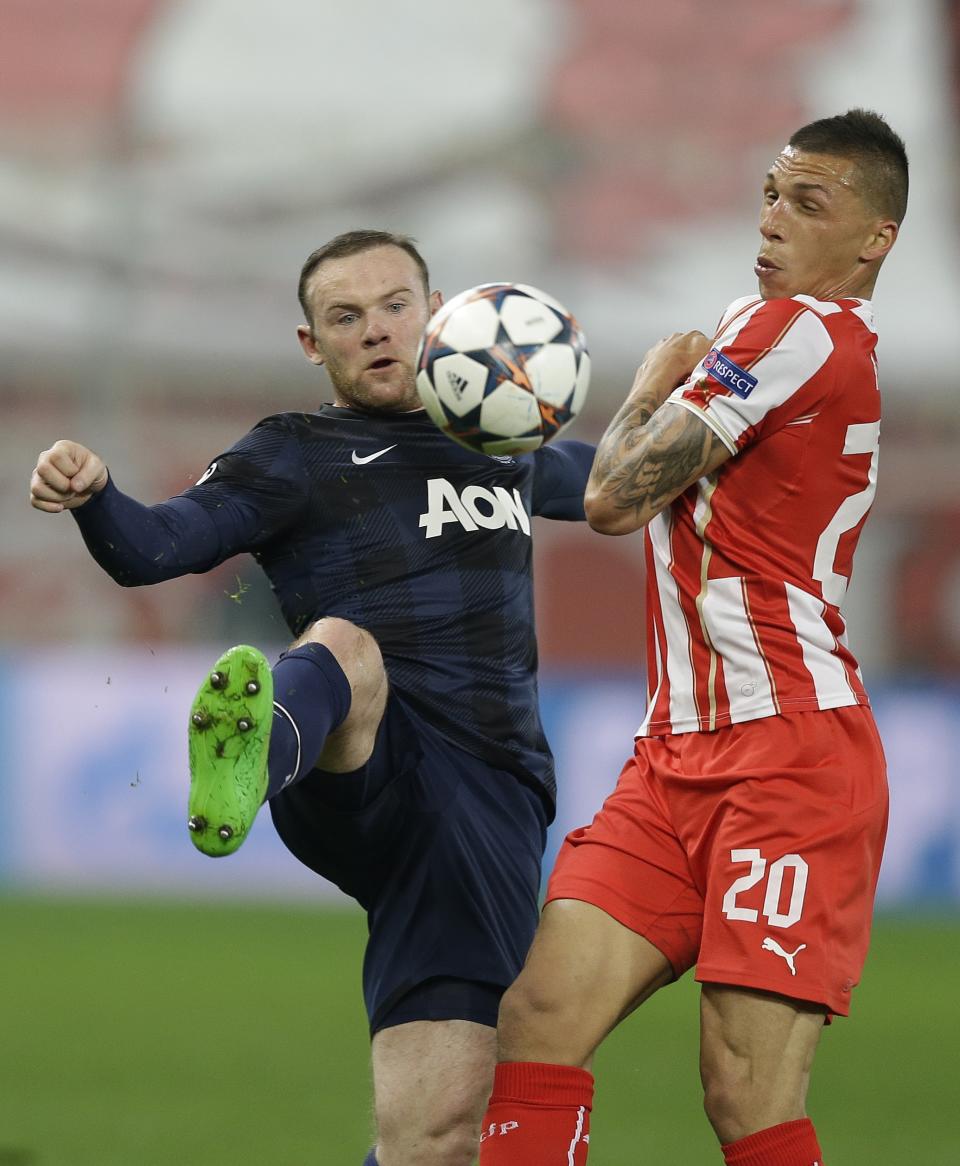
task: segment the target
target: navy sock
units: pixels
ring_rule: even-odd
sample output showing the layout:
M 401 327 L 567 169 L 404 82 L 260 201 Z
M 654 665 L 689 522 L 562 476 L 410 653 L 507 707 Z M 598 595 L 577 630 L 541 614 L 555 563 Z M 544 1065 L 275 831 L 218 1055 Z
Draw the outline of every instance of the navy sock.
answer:
M 352 696 L 349 681 L 332 652 L 322 644 L 310 642 L 282 654 L 272 670 L 274 689 L 274 710 L 268 756 L 269 781 L 266 799 L 299 780 L 313 768 L 322 750 L 326 737 L 344 721 L 350 709 Z
M 363 1166 L 379 1166 L 375 1153 L 375 1150 L 372 1149 L 364 1160 Z

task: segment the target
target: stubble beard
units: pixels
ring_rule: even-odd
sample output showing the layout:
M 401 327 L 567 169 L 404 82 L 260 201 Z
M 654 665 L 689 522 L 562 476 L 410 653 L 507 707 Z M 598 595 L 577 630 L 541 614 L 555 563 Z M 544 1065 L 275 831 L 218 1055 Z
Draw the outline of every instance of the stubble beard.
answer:
M 382 390 L 362 384 L 361 382 L 344 377 L 339 370 L 332 368 L 328 364 L 327 371 L 338 402 L 342 405 L 362 411 L 373 412 L 405 412 L 423 408 L 416 386 L 415 374 L 407 366 L 403 366 L 403 383 L 389 389 L 389 395 L 385 397 Z

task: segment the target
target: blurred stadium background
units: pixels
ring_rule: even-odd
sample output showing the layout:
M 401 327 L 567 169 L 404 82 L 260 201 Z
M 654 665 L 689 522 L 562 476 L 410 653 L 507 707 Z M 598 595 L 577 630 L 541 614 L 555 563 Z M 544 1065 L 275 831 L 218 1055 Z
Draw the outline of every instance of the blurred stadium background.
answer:
M 958 491 L 960 4 L 953 0 L 483 0 L 352 0 L 0 0 L 0 936 L 0 1164 L 26 1166 L 359 1163 L 367 1143 L 365 1033 L 357 983 L 364 922 L 343 898 L 296 867 L 263 823 L 230 863 L 214 864 L 194 853 L 183 833 L 186 707 L 211 652 L 240 639 L 280 648 L 286 631 L 252 560 L 151 590 L 119 591 L 88 559 L 69 518 L 36 515 L 24 500 L 36 452 L 67 435 L 103 452 L 120 487 L 152 502 L 187 486 L 224 447 L 270 411 L 313 407 L 327 392 L 294 343 L 298 266 L 316 244 L 351 226 L 384 226 L 416 235 L 446 294 L 489 280 L 527 280 L 558 296 L 576 312 L 590 339 L 595 375 L 587 412 L 571 435 L 594 440 L 620 401 L 642 352 L 666 331 L 711 327 L 726 302 L 751 290 L 759 177 L 790 131 L 805 121 L 859 104 L 881 110 L 907 141 L 913 168 L 906 229 L 877 286 L 885 412 L 879 492 L 847 603 L 848 620 L 889 753 L 893 812 L 874 949 L 854 1016 L 825 1037 L 814 1101 L 832 1166 L 912 1160 L 930 1166 L 959 1160 L 955 1097 L 960 928 L 960 507 Z M 537 586 L 545 711 L 564 790 L 551 855 L 564 829 L 589 817 L 613 782 L 641 712 L 641 539 L 611 540 L 547 522 L 538 527 Z M 634 1019 L 603 1054 L 592 1164 L 685 1166 L 717 1159 L 697 1101 L 695 992 L 684 982 Z M 228 995 L 222 1015 L 212 1007 L 213 988 Z

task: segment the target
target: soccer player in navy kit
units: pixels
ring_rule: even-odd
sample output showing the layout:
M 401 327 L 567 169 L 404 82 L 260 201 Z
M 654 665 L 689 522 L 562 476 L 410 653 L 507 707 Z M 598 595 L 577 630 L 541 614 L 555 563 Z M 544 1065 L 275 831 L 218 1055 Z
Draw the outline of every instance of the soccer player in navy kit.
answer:
M 500 997 L 521 967 L 536 925 L 541 856 L 555 795 L 552 760 L 538 715 L 531 573 L 531 515 L 580 520 L 593 449 L 566 441 L 521 457 L 492 458 L 463 449 L 442 435 L 421 409 L 415 386 L 416 345 L 441 296 L 430 292 L 426 265 L 410 239 L 374 230 L 341 235 L 310 255 L 302 271 L 300 343 L 308 359 L 329 371 L 335 402 L 314 412 L 270 416 L 212 463 L 195 486 L 152 508 L 120 493 L 100 456 L 72 441 L 60 441 L 40 456 L 31 484 L 31 504 L 45 512 L 72 511 L 92 557 L 123 586 L 141 585 L 209 569 L 235 554 L 249 550 L 267 573 L 295 640 L 272 669 L 254 647 L 231 648 L 213 667 L 191 709 L 190 837 L 213 856 L 237 849 L 265 799 L 282 840 L 297 858 L 356 898 L 368 912 L 370 935 L 364 963 L 364 995 L 370 1021 L 378 1141 L 365 1166 L 464 1166 L 474 1160 L 495 1059 L 495 1028 Z

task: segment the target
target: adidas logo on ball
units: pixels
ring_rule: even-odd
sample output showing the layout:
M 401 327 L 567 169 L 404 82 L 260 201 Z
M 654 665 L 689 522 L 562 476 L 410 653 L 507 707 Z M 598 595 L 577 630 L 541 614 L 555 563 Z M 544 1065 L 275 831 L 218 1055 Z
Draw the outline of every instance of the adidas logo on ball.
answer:
M 468 380 L 452 370 L 447 370 L 447 377 L 448 385 L 457 398 L 462 398 L 463 394 L 468 386 Z

